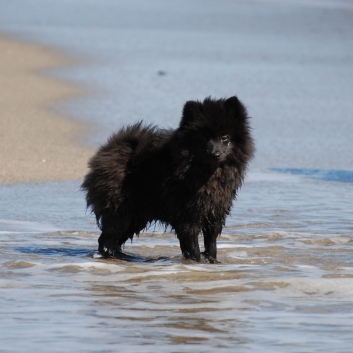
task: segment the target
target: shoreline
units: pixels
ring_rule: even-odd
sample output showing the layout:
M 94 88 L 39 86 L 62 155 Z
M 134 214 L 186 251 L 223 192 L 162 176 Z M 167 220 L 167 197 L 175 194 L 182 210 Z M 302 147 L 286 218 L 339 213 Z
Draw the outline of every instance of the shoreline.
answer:
M 51 109 L 56 102 L 83 94 L 85 90 L 63 80 L 50 77 L 42 74 L 43 70 L 72 65 L 70 60 L 53 49 L 40 45 L 27 43 L 0 36 L 0 50 L 3 54 L 0 58 L 0 101 L 1 105 L 0 116 L 0 185 L 34 181 L 42 181 L 76 179 L 82 178 L 86 172 L 88 159 L 93 155 L 94 150 L 83 145 L 82 135 L 88 131 L 89 127 L 66 116 L 59 114 Z

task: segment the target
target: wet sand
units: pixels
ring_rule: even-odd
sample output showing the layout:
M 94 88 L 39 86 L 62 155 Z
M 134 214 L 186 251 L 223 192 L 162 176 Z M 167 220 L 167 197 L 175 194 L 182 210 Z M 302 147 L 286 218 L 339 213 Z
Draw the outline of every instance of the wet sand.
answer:
M 87 167 L 87 160 L 94 152 L 83 145 L 81 137 L 87 128 L 82 124 L 71 120 L 54 112 L 52 108 L 56 102 L 82 94 L 83 90 L 67 82 L 44 75 L 44 70 L 73 64 L 68 59 L 52 50 L 41 46 L 0 38 L 0 83 L 0 122 L 1 126 L 0 133 L 0 184 L 42 180 L 78 179 L 83 177 Z

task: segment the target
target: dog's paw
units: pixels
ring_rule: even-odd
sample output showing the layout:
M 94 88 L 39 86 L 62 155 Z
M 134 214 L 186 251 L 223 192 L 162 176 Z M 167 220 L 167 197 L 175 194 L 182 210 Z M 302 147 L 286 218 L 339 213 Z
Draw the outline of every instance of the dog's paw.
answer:
M 196 254 L 191 254 L 190 252 L 186 251 L 185 251 L 182 253 L 184 258 L 188 260 L 193 260 L 191 261 L 199 262 L 201 261 L 200 257 L 200 253 Z
M 202 263 L 217 264 L 223 264 L 215 258 L 211 256 L 204 252 L 202 252 L 201 255 L 202 255 L 202 259 L 201 261 Z
M 105 246 L 100 244 L 98 248 L 98 252 L 104 257 L 107 258 L 112 257 L 116 257 L 122 252 L 121 249 L 122 248 L 113 248 Z

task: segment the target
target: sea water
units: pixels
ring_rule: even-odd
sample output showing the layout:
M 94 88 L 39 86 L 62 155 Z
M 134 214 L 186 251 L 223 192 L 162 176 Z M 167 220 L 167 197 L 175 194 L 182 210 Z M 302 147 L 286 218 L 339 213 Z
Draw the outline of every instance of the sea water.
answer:
M 60 352 L 75 349 L 82 351 L 126 352 L 131 351 L 152 352 L 210 352 L 216 349 L 221 352 L 245 351 L 274 352 L 311 352 L 320 351 L 349 352 L 352 344 L 353 300 L 353 237 L 352 212 L 353 184 L 336 181 L 324 181 L 295 175 L 270 172 L 261 174 L 250 174 L 218 243 L 220 265 L 194 263 L 182 258 L 176 234 L 153 228 L 125 245 L 125 252 L 147 259 L 144 263 L 102 259 L 97 253 L 97 239 L 99 235 L 95 228 L 93 216 L 84 214 L 85 205 L 77 182 L 54 182 L 0 187 L 1 202 L 6 205 L 0 221 L 1 350 L 7 352 L 31 351 L 46 352 Z
M 0 187 L 0 352 L 60 352 L 64 351 L 141 352 L 351 352 L 353 320 L 353 168 L 352 137 L 353 127 L 351 94 L 353 85 L 352 4 L 346 1 L 178 1 L 64 1 L 56 2 L 15 0 L 1 3 L 0 30 L 10 36 L 52 46 L 80 60 L 82 64 L 44 73 L 73 81 L 91 89 L 92 94 L 58 104 L 54 108 L 94 126 L 93 132 L 83 142 L 97 147 L 111 133 L 123 125 L 140 119 L 167 127 L 177 127 L 182 106 L 186 100 L 237 95 L 248 107 L 257 148 L 256 156 L 218 243 L 220 265 L 195 263 L 182 258 L 175 233 L 156 227 L 127 243 L 124 250 L 141 260 L 133 262 L 102 259 L 97 252 L 98 233 L 94 218 L 86 208 L 79 181 L 27 183 Z

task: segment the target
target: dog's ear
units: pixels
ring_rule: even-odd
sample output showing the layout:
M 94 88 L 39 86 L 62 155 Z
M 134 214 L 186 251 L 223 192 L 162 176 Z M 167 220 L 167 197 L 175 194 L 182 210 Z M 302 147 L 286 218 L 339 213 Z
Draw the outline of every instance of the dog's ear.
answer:
M 243 118 L 247 116 L 246 109 L 245 107 L 236 96 L 234 96 L 229 98 L 224 102 L 224 106 L 230 117 L 241 118 Z
M 188 125 L 189 124 L 195 121 L 195 119 L 196 119 L 201 116 L 202 110 L 202 105 L 200 102 L 196 101 L 187 101 L 184 106 L 183 109 L 182 120 L 181 118 L 180 126 Z

